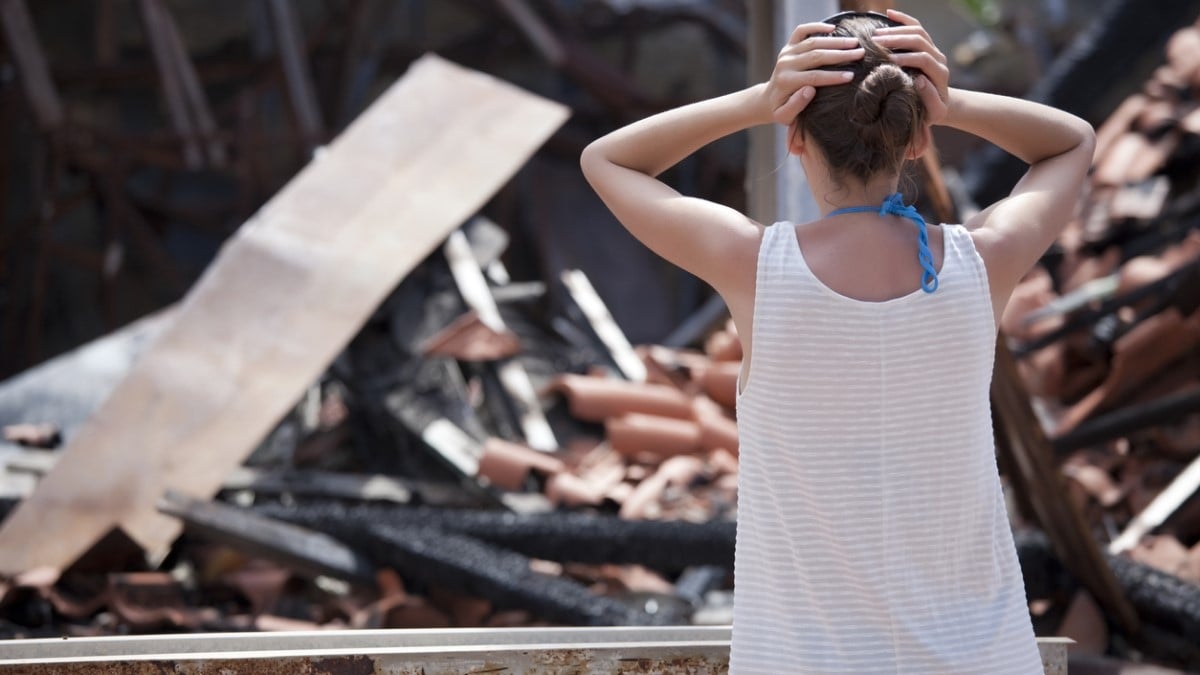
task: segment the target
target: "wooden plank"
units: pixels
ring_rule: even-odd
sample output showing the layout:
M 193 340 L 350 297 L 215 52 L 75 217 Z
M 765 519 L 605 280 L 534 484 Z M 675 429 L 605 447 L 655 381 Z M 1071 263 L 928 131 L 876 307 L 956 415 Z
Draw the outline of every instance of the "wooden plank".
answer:
M 475 258 L 465 234 L 459 230 L 450 234 L 444 246 L 444 252 L 449 263 L 452 275 L 467 305 L 476 311 L 484 324 L 500 333 L 508 332 L 486 280 Z M 549 451 L 558 449 L 558 443 L 541 408 L 537 395 L 527 373 L 518 361 L 510 358 L 497 364 L 498 377 L 517 408 L 517 416 L 526 441 L 530 446 L 540 450 Z
M 563 67 L 567 61 L 567 51 L 560 39 L 524 0 L 498 0 L 498 4 L 516 25 L 547 62 L 557 68 Z
M 179 530 L 178 523 L 155 512 L 154 503 L 168 487 L 203 498 L 208 497 L 297 400 L 357 332 L 364 321 L 407 272 L 434 249 L 447 234 L 477 211 L 566 118 L 567 109 L 486 75 L 469 71 L 431 55 L 421 58 L 346 131 L 243 226 L 184 299 L 176 317 L 68 446 L 56 467 L 0 528 L 0 573 L 12 574 L 38 566 L 64 567 L 117 523 L 154 557 L 162 555 Z
M 183 138 L 183 152 L 186 165 L 190 168 L 198 168 L 204 165 L 203 155 L 197 140 L 197 130 L 191 115 L 184 89 L 168 35 L 170 19 L 160 0 L 140 0 L 139 5 L 146 37 L 150 44 L 163 89 L 164 98 L 173 129 Z
M 212 111 L 198 76 L 176 24 L 165 5 L 160 4 L 158 10 L 163 37 L 168 45 L 174 68 L 183 92 L 185 103 L 199 139 L 204 141 L 204 150 L 211 165 L 222 166 L 226 163 L 227 157 L 223 144 L 216 139 L 217 128 Z
M 634 351 L 632 346 L 611 315 L 608 309 L 582 270 L 564 270 L 561 277 L 572 299 L 579 308 L 595 333 L 625 377 L 631 381 L 644 382 L 647 376 L 646 366 Z
M 59 128 L 64 120 L 63 106 L 51 79 L 48 66 L 31 18 L 24 0 L 0 0 L 0 18 L 7 44 L 19 71 L 23 88 L 33 110 L 40 129 L 44 132 Z
M 299 19 L 290 0 L 267 0 L 274 33 L 275 42 L 283 67 L 289 97 L 303 139 L 310 151 L 320 145 L 324 132 L 322 119 L 306 57 Z

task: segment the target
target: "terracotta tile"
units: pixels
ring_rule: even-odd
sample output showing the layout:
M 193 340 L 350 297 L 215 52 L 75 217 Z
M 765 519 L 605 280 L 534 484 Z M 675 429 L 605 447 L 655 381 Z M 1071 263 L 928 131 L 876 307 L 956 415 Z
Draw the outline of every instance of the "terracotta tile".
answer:
M 1160 175 L 1140 183 L 1130 184 L 1117 189 L 1112 199 L 1110 210 L 1111 216 L 1115 219 L 1152 220 L 1160 215 L 1166 203 L 1170 190 L 1170 180 L 1165 176 Z
M 170 575 L 164 572 L 135 572 L 109 575 L 109 598 L 108 607 L 126 624 L 138 630 L 147 630 L 168 626 L 197 628 L 201 625 L 200 615 L 185 604 L 182 585 Z
M 660 574 L 641 565 L 630 564 L 632 565 L 608 565 L 604 566 L 609 574 L 628 591 L 647 593 L 672 594 L 675 587 Z
M 692 421 L 659 416 L 632 413 L 606 421 L 607 437 L 614 449 L 628 457 L 636 459 L 656 456 L 661 457 L 696 452 L 700 451 L 703 435 L 700 425 Z
M 487 618 L 484 625 L 491 628 L 517 627 L 521 627 L 530 625 L 532 618 L 529 612 L 525 610 L 505 610 L 493 614 Z
M 723 329 L 715 332 L 706 340 L 704 350 L 707 355 L 716 361 L 741 361 L 743 354 L 742 346 L 731 319 Z
M 1193 583 L 1200 584 L 1200 541 L 1190 548 L 1187 559 L 1178 573 L 1180 577 Z
M 723 448 L 717 448 L 708 453 L 707 459 L 707 463 L 715 472 L 719 476 L 728 474 L 732 474 L 736 475 L 739 465 L 738 458 L 731 452 Z
M 1124 294 L 1165 277 L 1171 270 L 1170 264 L 1157 256 L 1150 256 L 1146 255 L 1130 259 L 1123 264 L 1119 271 L 1117 294 Z
M 325 625 L 314 622 L 268 614 L 262 614 L 254 617 L 253 626 L 255 630 L 266 632 L 286 632 L 328 630 L 334 629 L 334 626 Z
M 628 482 L 620 482 L 605 493 L 605 498 L 621 506 L 633 493 L 635 489 L 635 484 Z
M 703 473 L 705 467 L 703 461 L 690 455 L 681 455 L 666 459 L 655 474 L 638 484 L 634 490 L 625 500 L 619 513 L 622 518 L 636 519 L 655 516 L 652 506 L 660 500 L 667 487 L 671 485 L 687 486 Z
M 1123 498 L 1122 492 L 1110 475 L 1100 467 L 1088 464 L 1079 464 L 1077 465 L 1065 465 L 1062 473 L 1083 487 L 1087 493 L 1103 506 L 1111 507 Z
M 485 477 L 491 484 L 506 490 L 521 490 L 531 469 L 548 476 L 565 470 L 562 460 L 547 453 L 535 450 L 527 446 L 492 437 L 485 442 L 478 470 L 479 475 Z
M 56 448 L 61 442 L 61 436 L 58 428 L 51 424 L 35 424 L 24 423 L 3 426 L 3 437 L 5 441 L 29 447 L 42 448 Z
M 1147 535 L 1128 553 L 1133 560 L 1171 574 L 1176 575 L 1188 565 L 1190 552 L 1175 537 L 1167 535 Z
M 1109 246 L 1100 255 L 1077 256 L 1069 268 L 1060 270 L 1063 280 L 1062 286 L 1063 292 L 1069 292 L 1076 289 L 1090 281 L 1107 276 L 1117 271 L 1121 263 L 1121 252 L 1118 246 Z
M 1107 239 L 1113 227 L 1109 209 L 1112 197 L 1116 190 L 1116 184 L 1103 184 L 1093 172 L 1093 180 L 1090 185 L 1091 191 L 1091 197 L 1087 199 L 1080 212 L 1080 228 L 1078 241 L 1074 243 L 1077 251 L 1079 246 Z M 1097 164 L 1095 171 L 1099 171 L 1100 164 Z
M 490 361 L 511 357 L 520 352 L 521 346 L 518 337 L 509 331 L 499 332 L 484 324 L 475 311 L 469 311 L 421 344 L 420 351 L 425 356 L 440 356 L 449 357 L 464 361 Z
M 1180 128 L 1184 131 L 1191 134 L 1200 134 L 1200 106 L 1193 106 L 1184 113 L 1180 120 Z
M 1141 110 L 1134 123 L 1134 128 L 1143 134 L 1153 137 L 1171 127 L 1176 125 L 1178 121 L 1178 109 L 1174 101 L 1166 100 L 1153 100 Z
M 671 365 L 672 361 L 668 359 L 664 361 L 663 354 L 672 352 L 668 348 L 655 346 L 637 346 L 635 351 L 647 369 L 647 383 L 664 385 L 673 387 L 681 390 L 689 381 L 687 373 L 677 366 Z
M 381 596 L 405 595 L 405 587 L 402 579 L 398 573 L 393 569 L 389 567 L 382 567 L 376 573 L 376 585 Z
M 1037 266 L 1021 280 L 1013 291 L 1001 317 L 1000 328 L 1006 336 L 1025 341 L 1033 338 L 1045 331 L 1053 328 L 1048 320 L 1028 325 L 1025 320 L 1028 314 L 1044 306 L 1059 296 L 1053 289 L 1053 280 L 1043 266 Z
M 571 414 L 580 420 L 592 422 L 602 422 L 611 417 L 632 412 L 687 419 L 691 416 L 690 399 L 677 389 L 664 385 L 636 383 L 610 378 L 589 377 L 574 375 L 566 375 L 556 378 L 550 388 L 566 396 Z
M 1055 632 L 1056 636 L 1068 637 L 1076 641 L 1068 647 L 1068 653 L 1093 654 L 1103 654 L 1108 650 L 1109 634 L 1104 613 L 1092 597 L 1083 589 L 1076 591 L 1058 628 Z
M 1099 184 L 1116 185 L 1144 181 L 1163 167 L 1167 159 L 1174 151 L 1180 139 L 1180 132 L 1172 131 L 1153 141 L 1140 133 L 1131 131 L 1123 134 L 1114 141 L 1111 149 L 1098 161 L 1093 174 L 1093 181 Z
M 720 405 L 705 397 L 697 397 L 693 404 L 696 420 L 700 424 L 702 436 L 701 445 L 706 450 L 722 448 L 736 454 L 738 450 L 738 431 L 736 422 L 725 414 Z
M 453 626 L 453 622 L 447 613 L 435 607 L 422 598 L 409 596 L 396 602 L 394 598 L 381 601 L 381 618 L 379 628 L 390 629 L 425 628 L 448 628 Z
M 637 463 L 628 465 L 626 472 L 626 478 L 631 481 L 636 482 L 643 480 L 654 473 L 655 468 L 642 464 L 635 464 Z
M 1200 85 L 1200 31 L 1193 27 L 1188 27 L 1175 32 L 1168 41 L 1166 47 L 1166 57 L 1174 70 L 1184 76 L 1195 86 Z
M 1121 488 L 1125 494 L 1126 503 L 1131 514 L 1141 513 L 1152 501 L 1182 470 L 1183 464 L 1179 462 L 1141 455 L 1136 455 L 1128 458 L 1126 465 L 1122 472 Z
M 1166 366 L 1200 344 L 1200 323 L 1182 320 L 1178 311 L 1172 308 L 1145 320 L 1116 342 L 1110 371 L 1102 384 L 1077 403 L 1069 408 L 1059 421 L 1058 434 L 1069 430 L 1094 413 L 1118 401 L 1130 391 L 1161 371 Z
M 1120 137 L 1130 131 L 1133 123 L 1149 103 L 1149 99 L 1144 94 L 1134 94 L 1123 101 L 1097 130 L 1096 135 L 1095 153 L 1093 163 L 1097 165 L 1104 163 L 1116 142 Z
M 290 570 L 262 560 L 254 560 L 241 568 L 226 573 L 220 578 L 221 582 L 235 589 L 249 601 L 252 613 L 256 615 L 274 611 L 287 583 L 293 576 Z
M 708 397 L 729 409 L 736 408 L 736 390 L 738 374 L 741 367 L 740 362 L 720 362 L 714 364 L 705 371 L 703 378 L 703 390 Z
M 1192 86 L 1188 77 L 1188 73 L 1183 72 L 1172 63 L 1168 62 L 1156 68 L 1144 87 L 1145 94 L 1152 98 L 1178 100 L 1181 92 L 1187 90 Z
M 439 609 L 448 614 L 456 627 L 481 627 L 486 617 L 492 614 L 493 608 L 491 601 L 481 598 L 473 597 L 450 591 L 435 585 L 430 587 L 428 596 L 431 603 Z
M 564 472 L 554 475 L 547 481 L 544 492 L 547 498 L 555 505 L 575 506 L 600 504 L 603 500 L 605 491 L 574 474 Z
M 736 473 L 719 476 L 713 484 L 720 489 L 735 492 L 738 488 L 738 477 Z
M 531 558 L 529 565 L 530 570 L 541 574 L 559 576 L 563 574 L 563 566 L 560 562 L 534 558 Z
M 1152 435 L 1155 447 L 1168 456 L 1182 460 L 1188 460 L 1196 455 L 1197 448 L 1200 448 L 1200 415 L 1191 415 L 1174 424 L 1159 425 L 1147 432 Z M 1185 389 L 1190 389 L 1200 386 L 1200 379 L 1194 379 Z

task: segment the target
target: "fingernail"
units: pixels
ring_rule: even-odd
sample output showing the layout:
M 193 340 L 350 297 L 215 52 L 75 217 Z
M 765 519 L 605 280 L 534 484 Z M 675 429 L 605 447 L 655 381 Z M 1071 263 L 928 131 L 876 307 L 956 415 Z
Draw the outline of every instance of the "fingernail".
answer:
M 801 97 L 805 99 L 811 98 L 816 91 L 811 87 L 803 87 L 800 93 Z
M 849 80 L 853 78 L 854 74 L 853 72 L 847 71 L 845 72 L 844 72 L 840 75 L 841 79 L 845 80 Z

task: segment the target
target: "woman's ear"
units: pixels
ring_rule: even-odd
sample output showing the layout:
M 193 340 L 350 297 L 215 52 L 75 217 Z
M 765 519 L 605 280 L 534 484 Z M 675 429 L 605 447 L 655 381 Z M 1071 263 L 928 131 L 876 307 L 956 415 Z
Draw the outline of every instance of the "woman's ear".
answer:
M 805 149 L 804 134 L 800 127 L 798 118 L 788 126 L 788 139 L 787 148 L 789 153 L 798 156 L 803 156 Z
M 920 158 L 932 145 L 931 130 L 931 126 L 927 124 L 923 124 L 920 129 L 909 148 L 906 159 L 913 160 Z

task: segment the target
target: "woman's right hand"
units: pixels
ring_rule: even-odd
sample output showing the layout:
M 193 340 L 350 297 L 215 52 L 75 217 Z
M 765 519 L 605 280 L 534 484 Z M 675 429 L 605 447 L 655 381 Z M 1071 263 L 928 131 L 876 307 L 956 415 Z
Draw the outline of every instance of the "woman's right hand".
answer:
M 871 38 L 880 46 L 893 51 L 892 60 L 902 67 L 919 69 L 923 75 L 917 75 L 915 84 L 925 106 L 927 121 L 931 124 L 938 124 L 944 121 L 948 114 L 950 98 L 949 87 L 949 71 L 947 58 L 936 46 L 928 33 L 916 18 L 890 8 L 887 12 L 888 17 L 904 25 L 883 27 L 876 30 Z M 908 51 L 901 53 L 894 52 L 902 49 Z
M 822 66 L 836 65 L 862 59 L 864 51 L 855 38 L 826 36 L 820 34 L 834 31 L 834 25 L 817 22 L 798 25 L 793 32 L 788 43 L 780 52 L 773 72 L 765 87 L 761 101 L 764 122 L 770 120 L 785 125 L 790 125 L 812 99 L 818 86 L 845 84 L 853 77 L 853 72 L 837 70 L 821 70 Z

